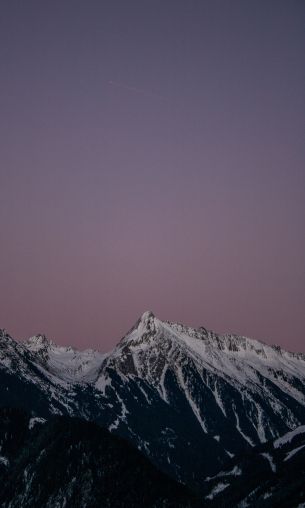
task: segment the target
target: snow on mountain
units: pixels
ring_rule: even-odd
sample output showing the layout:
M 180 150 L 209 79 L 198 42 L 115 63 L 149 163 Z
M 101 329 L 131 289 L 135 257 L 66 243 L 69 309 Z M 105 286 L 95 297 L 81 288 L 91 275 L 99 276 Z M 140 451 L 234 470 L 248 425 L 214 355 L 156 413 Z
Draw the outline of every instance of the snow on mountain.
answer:
M 212 398 L 216 410 L 226 419 L 233 420 L 239 432 L 248 443 L 264 442 L 277 434 L 270 413 L 279 417 L 287 429 L 297 426 L 300 422 L 292 407 L 296 402 L 303 408 L 305 404 L 304 380 L 305 376 L 305 355 L 287 352 L 277 347 L 268 346 L 258 341 L 232 335 L 218 335 L 203 328 L 198 330 L 175 323 L 161 322 L 150 312 L 146 312 L 115 349 L 105 360 L 101 376 L 95 386 L 104 385 L 108 367 L 113 367 L 122 375 L 143 380 L 152 385 L 166 403 L 170 403 L 171 393 L 167 386 L 167 379 L 171 374 L 175 377 L 177 384 L 185 396 L 204 432 L 218 434 L 218 430 L 202 404 L 202 390 L 196 394 L 193 389 L 198 383 L 210 401 Z M 246 407 L 250 420 L 246 426 L 240 421 L 236 405 Z M 227 398 L 228 387 L 232 389 L 233 398 Z M 289 404 L 291 398 L 294 402 Z
M 214 476 L 206 478 L 203 487 L 203 495 L 209 506 L 217 508 L 221 506 L 243 508 L 247 506 L 262 506 L 266 508 L 273 508 L 281 506 L 298 507 L 305 501 L 305 487 L 304 483 L 305 465 L 305 426 L 301 426 L 277 439 L 257 446 L 247 453 L 231 460 L 224 469 Z M 226 485 L 226 491 L 222 492 L 222 485 Z
M 88 349 L 83 351 L 79 351 L 71 347 L 67 347 L 57 346 L 53 341 L 49 340 L 43 335 L 37 335 L 23 342 L 24 347 L 35 355 L 38 363 L 42 363 L 47 370 L 64 381 L 71 382 L 92 382 L 96 376 L 97 371 L 100 367 L 102 362 L 106 355 L 92 349 Z
M 289 443 L 297 436 L 304 435 L 304 442 L 305 440 L 305 425 L 298 427 L 292 431 L 279 438 L 275 440 L 273 444 L 274 448 L 280 448 L 288 443 Z
M 95 365 L 100 368 L 100 362 L 104 356 L 100 353 L 88 351 L 82 352 L 75 351 L 70 348 L 63 348 L 56 345 L 41 335 L 34 337 L 23 343 L 18 342 L 11 338 L 5 330 L 0 330 L 0 406 L 20 407 L 33 412 L 39 416 L 47 416 L 51 414 L 77 414 L 84 417 L 89 417 L 78 399 L 82 394 L 87 398 L 91 394 L 85 393 L 79 380 L 90 379 L 91 369 L 95 371 Z
M 305 355 L 290 353 L 276 346 L 269 346 L 259 341 L 233 335 L 219 335 L 202 327 L 196 329 L 179 324 L 160 320 L 150 312 L 145 312 L 115 348 L 107 356 L 92 350 L 83 351 L 57 346 L 41 334 L 19 344 L 5 334 L 0 335 L 0 370 L 3 381 L 0 391 L 1 405 L 10 399 L 5 390 L 9 380 L 9 390 L 15 401 L 21 399 L 13 385 L 19 380 L 18 390 L 30 392 L 33 386 L 40 394 L 33 407 L 33 394 L 25 395 L 19 405 L 25 408 L 27 395 L 29 400 L 27 409 L 34 410 L 38 416 L 46 416 L 48 412 L 75 415 L 94 420 L 131 441 L 162 469 L 178 479 L 198 488 L 206 476 L 215 474 L 229 458 L 268 440 L 273 439 L 305 423 Z

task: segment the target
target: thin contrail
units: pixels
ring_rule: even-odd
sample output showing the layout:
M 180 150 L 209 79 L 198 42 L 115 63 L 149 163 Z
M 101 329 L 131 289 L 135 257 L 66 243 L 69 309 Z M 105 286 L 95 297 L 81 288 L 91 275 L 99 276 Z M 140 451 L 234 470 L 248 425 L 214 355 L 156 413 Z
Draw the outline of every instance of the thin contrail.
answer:
M 153 97 L 155 97 L 163 100 L 167 100 L 167 98 L 157 93 L 150 91 L 145 90 L 135 87 L 127 85 L 123 83 L 111 80 L 110 79 L 107 83 L 111 86 L 118 88 L 124 89 L 128 91 L 142 95 Z

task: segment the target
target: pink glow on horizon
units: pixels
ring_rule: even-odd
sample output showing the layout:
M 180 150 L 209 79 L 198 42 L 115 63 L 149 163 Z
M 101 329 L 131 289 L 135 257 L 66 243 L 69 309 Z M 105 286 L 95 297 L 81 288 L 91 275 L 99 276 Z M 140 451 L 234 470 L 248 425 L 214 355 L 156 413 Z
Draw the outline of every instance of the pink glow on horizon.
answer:
M 123 0 L 108 4 L 93 0 L 88 6 L 76 1 L 72 13 L 67 3 L 55 0 L 46 6 L 33 0 L 24 3 L 4 2 L 0 10 L 0 282 L 0 325 L 20 339 L 42 332 L 59 343 L 110 350 L 144 311 L 150 309 L 161 319 L 245 335 L 281 345 L 287 349 L 305 351 L 305 31 L 305 3 L 280 0 L 254 2 L 251 6 L 240 0 L 229 6 L 227 1 L 136 1 L 128 8 Z

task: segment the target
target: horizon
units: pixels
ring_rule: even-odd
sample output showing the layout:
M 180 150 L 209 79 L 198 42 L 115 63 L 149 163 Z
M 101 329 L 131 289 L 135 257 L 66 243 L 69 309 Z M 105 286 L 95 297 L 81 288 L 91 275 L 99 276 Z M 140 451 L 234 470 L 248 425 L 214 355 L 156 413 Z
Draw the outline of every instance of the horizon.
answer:
M 182 325 L 190 329 L 198 330 L 202 325 L 195 327 L 189 324 L 159 318 L 152 310 L 146 310 L 140 315 L 121 337 L 117 339 L 111 349 L 103 350 L 98 347 L 99 343 L 97 341 L 97 347 L 91 347 L 89 343 L 84 347 L 78 347 L 70 343 L 57 343 L 55 339 L 42 332 L 38 332 L 28 337 L 15 337 L 5 328 L 0 327 L 0 331 L 4 332 L 12 338 L 12 339 L 22 343 L 36 337 L 45 337 L 47 341 L 52 343 L 57 347 L 64 347 L 68 348 L 70 347 L 75 350 L 81 352 L 87 350 L 94 350 L 100 353 L 105 354 L 111 353 L 120 343 L 140 320 L 147 314 L 152 314 L 152 316 L 162 323 L 170 323 Z M 218 336 L 222 337 L 226 335 L 258 342 L 268 347 L 279 347 L 283 350 L 289 353 L 301 354 L 305 354 L 305 351 L 293 351 L 274 343 L 270 343 L 265 339 L 256 338 L 237 334 L 233 332 L 220 332 L 212 328 L 204 327 L 209 332 L 214 333 Z
M 280 0 L 253 2 L 216 0 L 143 0 L 83 3 L 60 0 L 45 3 L 29 0 L 25 3 L 3 1 L 0 8 L 0 220 L 1 241 L 0 260 L 0 323 L 16 338 L 33 336 L 39 330 L 60 345 L 67 343 L 84 350 L 87 345 L 109 352 L 144 308 L 152 308 L 159 318 L 195 327 L 202 325 L 222 333 L 234 333 L 298 352 L 304 351 L 305 307 L 305 2 Z

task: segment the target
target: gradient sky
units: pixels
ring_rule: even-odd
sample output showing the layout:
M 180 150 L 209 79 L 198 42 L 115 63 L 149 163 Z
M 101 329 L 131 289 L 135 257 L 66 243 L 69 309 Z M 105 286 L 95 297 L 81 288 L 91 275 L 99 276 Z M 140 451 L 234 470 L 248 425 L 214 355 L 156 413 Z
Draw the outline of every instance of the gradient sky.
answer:
M 197 326 L 202 325 L 220 332 L 232 331 L 292 349 L 305 351 L 305 0 L 70 0 L 0 0 L 0 325 L 20 339 L 42 331 L 59 343 L 110 350 L 144 310 L 151 309 L 158 317 Z

